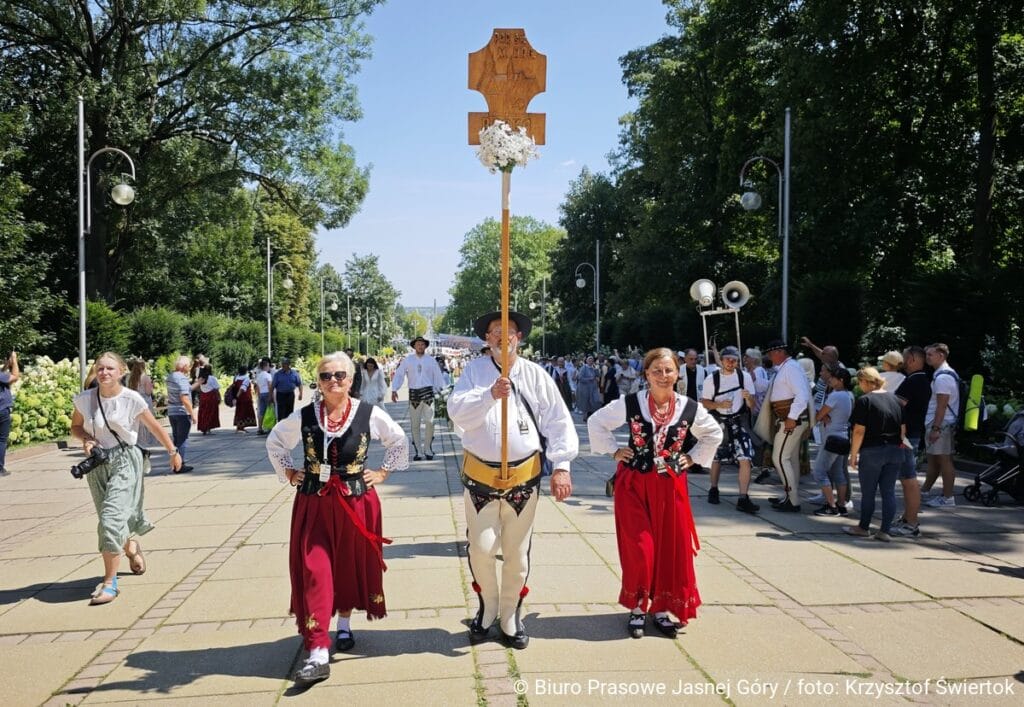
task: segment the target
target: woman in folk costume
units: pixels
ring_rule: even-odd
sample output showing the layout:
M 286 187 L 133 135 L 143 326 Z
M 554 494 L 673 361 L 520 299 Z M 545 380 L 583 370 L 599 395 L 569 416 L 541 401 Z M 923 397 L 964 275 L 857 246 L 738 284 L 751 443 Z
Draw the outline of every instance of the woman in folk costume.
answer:
M 649 389 L 623 396 L 594 413 L 587 422 L 592 452 L 611 454 L 618 463 L 615 479 L 614 509 L 622 578 L 619 602 L 630 611 L 627 628 L 633 638 L 643 637 L 647 612 L 654 613 L 654 626 L 666 636 L 675 637 L 679 625 L 668 615 L 670 611 L 685 625 L 701 603 L 695 579 L 693 559 L 699 544 L 688 497 L 686 469 L 695 464 L 710 466 L 723 435 L 719 424 L 696 402 L 674 391 L 679 372 L 677 360 L 669 348 L 649 350 L 642 363 Z M 613 431 L 625 424 L 629 424 L 629 445 L 619 448 Z M 697 443 L 689 453 L 682 452 L 688 435 L 696 437 Z
M 212 430 L 220 427 L 219 410 L 221 398 L 219 382 L 212 372 L 212 367 L 206 366 L 199 370 L 196 380 L 192 387 L 200 391 L 198 420 L 197 428 L 206 436 Z
M 249 375 L 248 367 L 243 365 L 238 368 L 238 372 L 231 385 L 234 391 L 235 409 L 233 420 L 233 424 L 238 432 L 245 432 L 246 426 L 258 426 L 252 393 L 252 382 Z
M 293 678 L 304 685 L 329 678 L 329 625 L 333 614 L 339 615 L 335 649 L 347 652 L 356 644 L 349 620 L 353 609 L 365 610 L 370 621 L 387 615 L 383 590 L 383 542 L 381 505 L 375 487 L 387 479 L 392 470 L 408 468 L 408 451 L 404 430 L 381 408 L 349 396 L 355 369 L 352 359 L 339 351 L 322 358 L 318 367 L 319 400 L 299 409 L 274 427 L 267 439 L 267 452 L 280 480 L 298 488 L 293 507 L 289 554 L 292 593 L 290 607 L 309 655 Z M 365 466 L 370 439 L 380 440 L 386 448 L 382 465 L 377 470 Z M 291 452 L 299 444 L 303 450 L 303 465 L 296 468 Z

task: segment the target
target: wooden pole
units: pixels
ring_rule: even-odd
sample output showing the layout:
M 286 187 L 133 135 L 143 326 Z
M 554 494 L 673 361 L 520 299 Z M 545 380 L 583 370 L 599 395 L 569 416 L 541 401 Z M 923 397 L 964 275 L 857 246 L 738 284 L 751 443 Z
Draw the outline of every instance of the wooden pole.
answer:
M 509 335 L 510 249 L 510 191 L 511 171 L 502 171 L 502 211 L 501 234 L 501 358 L 502 377 L 510 377 L 508 343 Z M 501 399 L 501 478 L 508 479 L 508 398 Z

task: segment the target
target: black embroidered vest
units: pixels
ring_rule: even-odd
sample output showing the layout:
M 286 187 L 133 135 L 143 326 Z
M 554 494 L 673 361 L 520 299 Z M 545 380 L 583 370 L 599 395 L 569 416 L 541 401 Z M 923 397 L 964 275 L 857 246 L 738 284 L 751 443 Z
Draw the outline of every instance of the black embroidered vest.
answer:
M 640 473 L 646 473 L 655 468 L 654 453 L 654 428 L 652 423 L 644 418 L 641 412 L 638 394 L 630 394 L 625 397 L 627 416 L 627 422 L 629 426 L 629 446 L 634 454 L 633 458 L 624 464 Z M 685 396 L 683 400 L 684 407 L 682 414 L 677 422 L 668 427 L 663 449 L 669 453 L 662 457 L 669 468 L 677 474 L 680 469 L 680 458 L 685 452 L 685 443 L 696 412 L 696 403 Z
M 352 422 L 344 434 L 333 439 L 327 450 L 324 449 L 325 435 L 316 418 L 315 405 L 311 404 L 303 408 L 301 413 L 302 425 L 301 429 L 305 477 L 297 489 L 301 493 L 309 495 L 316 494 L 325 485 L 319 479 L 320 468 L 322 464 L 331 464 L 331 474 L 347 479 L 360 480 L 364 470 L 370 438 L 369 422 L 373 406 L 353 400 L 352 405 L 358 405 Z

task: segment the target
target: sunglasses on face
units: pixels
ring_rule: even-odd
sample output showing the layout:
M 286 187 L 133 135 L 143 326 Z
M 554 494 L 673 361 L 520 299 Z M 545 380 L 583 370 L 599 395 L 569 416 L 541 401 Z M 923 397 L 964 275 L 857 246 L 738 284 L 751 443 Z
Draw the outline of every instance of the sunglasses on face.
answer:
M 347 371 L 325 372 L 319 372 L 319 380 L 322 382 L 329 382 L 333 378 L 339 382 L 344 381 L 347 377 Z

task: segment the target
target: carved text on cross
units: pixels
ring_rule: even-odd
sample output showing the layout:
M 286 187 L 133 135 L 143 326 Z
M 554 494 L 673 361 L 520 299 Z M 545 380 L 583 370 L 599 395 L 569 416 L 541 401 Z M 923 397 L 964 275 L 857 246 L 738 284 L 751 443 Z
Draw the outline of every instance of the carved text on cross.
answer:
M 515 128 L 524 127 L 537 144 L 544 144 L 546 122 L 544 113 L 526 113 L 531 98 L 546 89 L 546 56 L 534 50 L 527 40 L 524 29 L 495 29 L 488 44 L 480 50 L 469 55 L 469 76 L 468 87 L 484 95 L 488 108 L 486 113 L 469 113 L 469 145 L 479 144 L 479 131 L 497 120 L 502 120 Z

